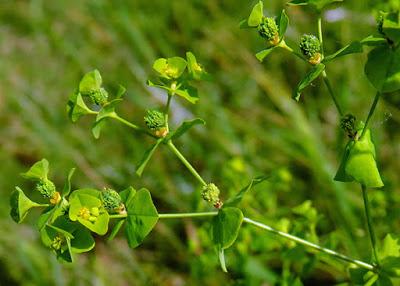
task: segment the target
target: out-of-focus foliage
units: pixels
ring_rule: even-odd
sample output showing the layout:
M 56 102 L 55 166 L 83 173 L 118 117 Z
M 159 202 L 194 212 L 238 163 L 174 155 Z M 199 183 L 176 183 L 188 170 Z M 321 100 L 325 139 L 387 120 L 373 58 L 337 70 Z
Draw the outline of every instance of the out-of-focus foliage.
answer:
M 149 189 L 160 212 L 201 211 L 207 208 L 200 198 L 201 190 L 183 166 L 162 148 L 158 148 L 141 179 L 135 173 L 135 167 L 152 142 L 115 123 L 106 125 L 99 141 L 90 134 L 90 119 L 82 119 L 79 125 L 69 123 L 65 108 L 69 96 L 84 73 L 95 68 L 102 71 L 104 87 L 116 93 L 119 83 L 127 87 L 126 104 L 118 107 L 121 114 L 135 122 L 142 123 L 146 108 L 157 108 L 166 100 L 161 91 L 145 85 L 154 60 L 160 57 L 184 56 L 186 51 L 192 51 L 214 79 L 198 87 L 200 101 L 195 106 L 182 101 L 172 103 L 172 120 L 177 124 L 186 118 L 201 117 L 208 123 L 179 138 L 176 143 L 204 177 L 218 185 L 223 199 L 234 194 L 258 175 L 271 174 L 271 180 L 259 184 L 242 200 L 244 214 L 281 229 L 365 260 L 369 259 L 369 243 L 365 228 L 360 189 L 356 184 L 345 185 L 332 180 L 346 141 L 345 134 L 337 127 L 338 119 L 325 87 L 318 80 L 307 89 L 301 105 L 291 99 L 292 91 L 308 69 L 305 63 L 280 50 L 271 54 L 261 65 L 252 53 L 266 47 L 260 38 L 238 28 L 239 21 L 247 17 L 254 2 L 229 0 L 155 1 L 72 1 L 0 1 L 0 160 L 0 191 L 3 198 L 0 202 L 0 281 L 6 285 L 218 285 L 252 285 L 269 284 L 296 285 L 300 276 L 304 285 L 326 285 L 347 281 L 347 267 L 322 255 L 308 254 L 303 248 L 245 225 L 240 232 L 236 244 L 224 253 L 231 270 L 228 275 L 221 272 L 209 236 L 210 224 L 208 220 L 161 221 L 141 247 L 131 251 L 124 240 L 117 238 L 112 242 L 97 241 L 96 249 L 87 255 L 81 255 L 72 266 L 60 264 L 40 243 L 40 239 L 30 224 L 15 225 L 9 216 L 8 198 L 14 187 L 22 181 L 18 174 L 26 171 L 31 164 L 46 156 L 52 162 L 54 183 L 59 186 L 64 182 L 65 170 L 77 166 L 73 189 L 88 187 L 122 189 L 130 185 Z M 400 96 L 398 92 L 384 96 L 370 126 L 377 148 L 377 158 L 385 188 L 371 192 L 373 218 L 380 242 L 389 231 L 399 229 L 400 183 L 400 134 Z M 376 31 L 375 17 L 380 9 L 399 8 L 398 1 L 365 1 L 348 0 L 331 6 L 324 13 L 324 49 L 328 55 L 355 40 L 359 40 Z M 375 90 L 362 72 L 367 56 L 363 53 L 341 59 L 327 68 L 345 111 L 351 110 L 357 118 L 365 118 Z M 285 7 L 291 21 L 284 40 L 295 47 L 302 34 L 316 34 L 316 24 L 310 21 L 312 10 L 295 7 Z M 286 3 L 277 0 L 264 2 L 266 16 L 278 15 Z M 35 190 L 33 183 L 24 185 L 24 190 Z

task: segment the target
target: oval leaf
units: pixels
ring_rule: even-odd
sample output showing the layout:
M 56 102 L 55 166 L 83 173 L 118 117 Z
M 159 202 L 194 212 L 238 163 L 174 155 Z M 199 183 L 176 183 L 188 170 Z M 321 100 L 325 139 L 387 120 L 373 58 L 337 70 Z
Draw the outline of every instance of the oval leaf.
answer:
M 259 1 L 253 8 L 247 21 L 248 26 L 251 27 L 256 27 L 261 23 L 263 15 L 263 2 L 261 1 Z
M 185 133 L 191 128 L 196 125 L 203 124 L 204 126 L 205 122 L 203 119 L 197 118 L 196 119 L 185 121 L 174 131 L 169 133 L 165 139 L 167 140 L 172 139 L 176 139 L 180 137 Z
M 263 61 L 276 47 L 277 46 L 272 46 L 274 47 L 271 47 L 267 49 L 261 51 L 256 54 L 256 58 L 261 62 L 263 62 Z
M 352 43 L 342 48 L 333 54 L 326 57 L 323 60 L 324 63 L 331 61 L 335 59 L 346 55 L 355 53 L 359 53 L 363 52 L 363 48 L 362 44 L 358 41 L 354 42 L 352 42 Z
M 243 219 L 243 214 L 240 209 L 232 207 L 228 207 L 220 210 L 217 216 L 213 217 L 212 224 L 212 230 L 211 235 L 213 243 L 220 249 L 225 249 L 230 247 L 235 241 L 238 235 Z
M 322 72 L 325 68 L 325 65 L 321 63 L 319 64 L 314 66 L 306 75 L 301 81 L 296 88 L 294 92 L 292 97 L 297 101 L 299 100 L 301 95 L 302 91 L 314 81 Z

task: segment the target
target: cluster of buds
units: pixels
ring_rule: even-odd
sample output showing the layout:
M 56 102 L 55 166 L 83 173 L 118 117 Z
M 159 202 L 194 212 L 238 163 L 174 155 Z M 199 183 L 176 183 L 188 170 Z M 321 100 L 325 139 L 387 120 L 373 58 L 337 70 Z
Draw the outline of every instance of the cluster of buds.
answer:
M 356 118 L 354 115 L 350 114 L 347 114 L 341 118 L 340 125 L 343 130 L 348 134 L 348 137 L 353 139 L 356 137 L 357 133 L 356 127 L 355 126 Z
M 157 137 L 164 137 L 167 135 L 168 131 L 166 127 L 166 123 L 164 114 L 161 112 L 157 110 L 147 110 L 146 112 L 146 116 L 144 117 L 144 121 L 147 127 L 154 132 Z
M 268 43 L 272 46 L 274 46 L 278 45 L 280 40 L 279 36 L 278 27 L 274 18 L 270 17 L 263 17 L 261 22 L 258 26 L 257 29 L 260 36 L 266 39 Z
M 57 235 L 53 240 L 51 243 L 51 248 L 57 251 L 58 249 L 59 251 L 65 242 L 66 242 L 65 237 L 61 236 L 62 235 Z
M 320 42 L 316 36 L 312 35 L 303 35 L 301 38 L 299 47 L 304 56 L 306 56 L 308 60 L 311 64 L 315 65 L 320 63 L 322 59 L 321 52 L 321 46 Z
M 101 105 L 101 106 L 107 103 L 108 97 L 108 92 L 103 88 L 99 88 L 101 89 L 93 90 L 85 94 L 82 95 L 87 95 L 93 103 L 97 105 Z
M 61 198 L 61 197 L 60 193 L 56 191 L 56 188 L 53 182 L 47 179 L 42 179 L 37 182 L 35 189 L 44 197 L 48 199 L 50 199 L 50 203 L 54 205 L 58 204 L 60 202 Z
M 221 201 L 219 197 L 220 193 L 220 191 L 218 187 L 213 183 L 210 183 L 204 186 L 203 186 L 201 194 L 202 198 L 207 202 L 211 203 L 215 208 L 221 208 L 223 203 Z
M 117 213 L 121 214 L 126 212 L 125 207 L 119 194 L 119 193 L 112 189 L 104 189 L 103 193 L 102 191 L 101 193 L 101 197 L 102 203 L 107 212 L 112 213 Z

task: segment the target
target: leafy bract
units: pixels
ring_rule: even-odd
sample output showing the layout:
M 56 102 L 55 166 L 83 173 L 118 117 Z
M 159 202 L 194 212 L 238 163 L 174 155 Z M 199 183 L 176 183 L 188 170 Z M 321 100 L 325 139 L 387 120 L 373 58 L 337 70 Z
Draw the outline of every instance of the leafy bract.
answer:
M 293 97 L 297 102 L 300 98 L 301 94 L 303 90 L 307 87 L 323 72 L 325 68 L 324 64 L 321 63 L 314 66 L 313 67 L 300 82 L 297 86 L 293 93 Z
M 15 222 L 20 223 L 23 221 L 27 214 L 30 209 L 36 207 L 45 207 L 46 205 L 39 204 L 30 200 L 19 187 L 16 187 L 16 188 L 12 193 L 10 197 L 10 207 L 11 205 L 10 215 Z
M 42 180 L 46 180 L 49 170 L 49 164 L 47 160 L 46 159 L 42 159 L 34 164 L 27 172 L 21 174 L 22 177 L 26 179 L 35 180 L 39 181 Z
M 101 192 L 93 189 L 80 189 L 72 192 L 70 196 L 70 200 L 69 217 L 72 221 L 77 221 L 90 230 L 98 234 L 103 235 L 108 231 L 109 214 L 102 208 L 102 203 L 99 197 Z M 95 221 L 91 221 L 85 217 L 81 216 L 82 210 L 86 209 L 90 211 L 93 208 L 98 208 L 100 212 Z
M 263 62 L 263 61 L 276 47 L 277 46 L 272 46 L 272 47 L 265 49 L 261 51 L 256 54 L 256 58 L 261 62 Z
M 218 251 L 220 263 L 223 271 L 227 272 L 225 264 L 224 253 L 224 249 L 229 248 L 235 241 L 238 235 L 243 219 L 243 214 L 240 209 L 232 207 L 227 207 L 219 210 L 218 215 L 213 218 L 212 223 L 211 236 L 213 243 L 216 247 Z
M 69 118 L 72 122 L 76 122 L 81 116 L 93 113 L 93 111 L 89 109 L 83 99 L 81 94 L 77 91 L 73 93 L 70 95 L 67 105 L 67 113 Z
M 333 54 L 325 57 L 323 60 L 324 63 L 328 62 L 340 57 L 350 54 L 359 53 L 363 52 L 363 47 L 361 43 L 362 42 L 356 41 L 347 45 L 339 50 Z
M 344 182 L 348 182 L 355 181 L 368 188 L 378 188 L 384 185 L 380 176 L 375 159 L 375 147 L 371 138 L 370 130 L 368 129 L 362 137 L 357 140 L 352 140 L 347 144 L 338 170 L 335 176 L 334 180 Z
M 149 234 L 156 224 L 158 220 L 158 213 L 155 207 L 151 198 L 150 192 L 146 189 L 143 188 L 136 192 L 136 193 L 130 201 L 126 203 L 127 213 L 128 211 L 126 230 L 126 236 L 130 247 L 134 248 L 140 245 L 143 241 L 145 237 Z
M 207 80 L 209 79 L 209 75 L 208 74 L 201 65 L 197 62 L 196 58 L 192 52 L 187 52 L 186 54 L 187 64 L 189 72 L 190 75 L 196 80 Z
M 100 136 L 101 130 L 104 125 L 106 118 L 113 118 L 117 116 L 117 115 L 115 111 L 116 106 L 123 100 L 119 98 L 117 98 L 104 105 L 97 114 L 95 122 L 92 128 L 92 133 L 93 135 L 97 140 Z
M 243 198 L 248 191 L 249 191 L 255 186 L 270 178 L 270 176 L 260 176 L 251 180 L 251 181 L 248 185 L 243 188 L 236 194 L 231 198 L 225 201 L 224 206 L 224 208 L 229 207 L 237 206 L 243 199 Z
M 141 176 L 147 164 L 153 155 L 155 151 L 159 145 L 164 139 L 165 138 L 160 138 L 148 149 L 145 152 L 141 160 L 138 165 L 136 172 L 137 176 Z
M 196 88 L 193 87 L 189 85 L 184 85 L 180 84 L 178 88 L 174 88 L 162 84 L 158 84 L 154 83 L 150 80 L 148 80 L 147 83 L 150 87 L 157 87 L 166 90 L 171 95 L 178 95 L 184 98 L 190 102 L 190 103 L 195 104 L 199 99 Z
M 186 68 L 187 64 L 186 60 L 180 57 L 172 57 L 167 59 L 165 58 L 160 58 L 155 61 L 153 65 L 153 69 L 158 72 L 161 77 L 168 79 L 176 79 L 180 77 Z
M 321 10 L 326 7 L 326 6 L 336 2 L 343 2 L 343 0 L 293 0 L 287 3 L 289 5 L 296 6 L 298 5 L 303 6 L 307 5 L 312 7 L 318 10 Z
M 165 140 L 174 139 L 176 139 L 180 137 L 184 134 L 195 125 L 203 124 L 204 126 L 205 122 L 203 119 L 198 118 L 190 120 L 186 121 L 185 121 L 175 130 L 169 133 L 165 138 Z
M 263 16 L 263 2 L 261 1 L 259 1 L 253 8 L 247 20 L 247 23 L 249 27 L 256 27 L 261 23 Z
M 393 92 L 400 89 L 400 48 L 394 49 L 387 45 L 386 46 L 378 47 L 370 51 L 368 55 L 368 59 L 365 68 L 365 73 L 367 77 L 372 84 L 378 91 L 383 92 Z
M 282 10 L 280 14 L 276 20 L 277 24 L 279 28 L 279 35 L 281 39 L 284 35 L 287 29 L 289 23 L 289 19 L 285 11 L 286 10 Z
M 96 69 L 92 71 L 85 74 L 81 80 L 79 84 L 79 93 L 83 94 L 87 94 L 100 89 L 102 84 L 102 78 L 98 70 Z
M 381 30 L 382 34 L 389 38 L 392 42 L 396 43 L 400 42 L 400 22 L 399 11 L 394 11 L 396 12 L 388 12 L 390 13 L 383 12 L 379 13 L 381 14 L 382 23 Z

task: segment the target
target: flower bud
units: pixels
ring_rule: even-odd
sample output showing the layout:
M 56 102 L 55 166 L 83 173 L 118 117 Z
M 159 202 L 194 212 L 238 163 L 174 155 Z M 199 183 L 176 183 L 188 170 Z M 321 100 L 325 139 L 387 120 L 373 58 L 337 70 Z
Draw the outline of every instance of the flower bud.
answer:
M 103 88 L 101 88 L 97 90 L 92 90 L 88 95 L 91 100 L 94 104 L 101 105 L 101 106 L 107 103 L 108 96 L 108 92 Z
M 356 130 L 355 126 L 356 118 L 354 115 L 350 114 L 347 114 L 341 118 L 340 125 L 342 129 L 346 132 L 350 138 L 354 138 L 355 135 L 357 131 Z
M 89 220 L 90 216 L 91 216 L 90 211 L 87 207 L 82 207 L 79 211 L 78 216 L 85 220 Z
M 214 184 L 213 183 L 209 183 L 203 187 L 201 195 L 204 200 L 213 204 L 214 206 L 222 204 L 221 203 L 219 197 L 220 191 L 218 187 Z
M 54 192 L 51 198 L 50 199 L 50 203 L 54 205 L 58 204 L 61 200 L 62 199 L 61 196 L 59 192 Z
M 157 131 L 161 129 L 166 126 L 165 118 L 164 114 L 161 112 L 157 110 L 146 110 L 147 113 L 144 119 L 146 125 L 150 130 Z
M 320 63 L 321 59 L 321 55 L 320 50 L 321 52 L 321 46 L 319 41 L 318 38 L 313 35 L 304 35 L 301 37 L 300 44 L 300 49 L 304 56 L 306 56 L 311 64 L 316 64 Z
M 279 38 L 278 27 L 276 23 L 274 18 L 268 17 L 264 17 L 261 22 L 257 28 L 258 31 L 261 37 L 265 38 L 268 42 L 270 44 L 276 46 L 279 42 Z
M 104 207 L 107 211 L 111 213 L 115 212 L 119 212 L 124 209 L 124 205 L 123 205 L 121 197 L 120 197 L 119 193 L 114 190 L 110 189 L 105 189 L 101 194 L 101 199 Z
M 53 182 L 47 179 L 43 179 L 45 180 L 40 180 L 36 185 L 36 190 L 40 192 L 43 197 L 51 199 L 56 190 L 56 188 Z

